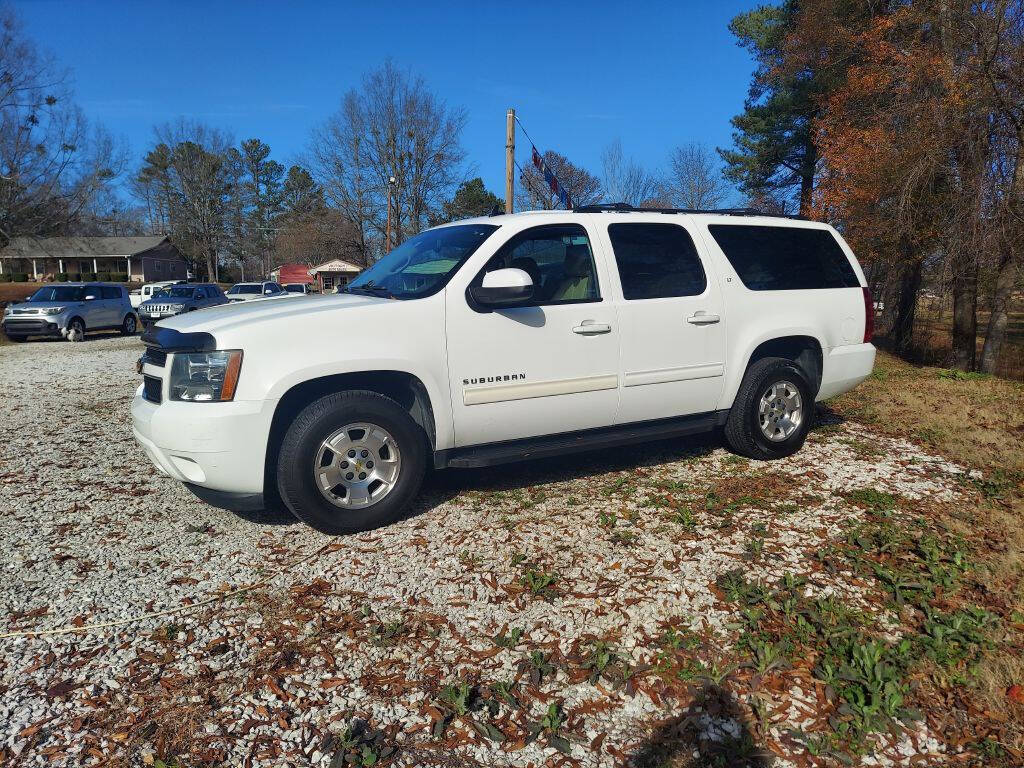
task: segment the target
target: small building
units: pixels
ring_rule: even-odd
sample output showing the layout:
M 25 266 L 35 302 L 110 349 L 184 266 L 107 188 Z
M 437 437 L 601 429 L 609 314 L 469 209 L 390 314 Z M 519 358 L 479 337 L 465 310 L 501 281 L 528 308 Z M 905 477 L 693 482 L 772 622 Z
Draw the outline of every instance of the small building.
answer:
M 313 279 L 310 268 L 306 265 L 290 263 L 288 264 L 282 264 L 270 273 L 271 279 L 283 285 L 288 284 L 309 284 Z
M 329 291 L 346 285 L 361 272 L 362 268 L 351 263 L 340 259 L 334 259 L 309 270 L 311 274 L 315 276 L 319 284 L 321 291 Z
M 127 275 L 129 281 L 150 282 L 187 278 L 187 264 L 183 255 L 166 235 L 130 237 L 15 237 L 0 252 L 0 274 L 25 273 L 31 280 L 58 279 L 65 274 L 69 280 L 79 280 L 94 274 Z

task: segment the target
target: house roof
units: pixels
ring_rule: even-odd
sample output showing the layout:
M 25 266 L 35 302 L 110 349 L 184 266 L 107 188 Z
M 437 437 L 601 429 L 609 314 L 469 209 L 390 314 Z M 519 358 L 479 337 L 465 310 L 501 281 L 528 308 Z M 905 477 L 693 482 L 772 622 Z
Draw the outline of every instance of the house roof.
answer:
M 335 259 L 312 268 L 309 270 L 312 275 L 320 272 L 350 272 L 357 273 L 362 271 L 362 268 L 344 260 L 340 259 Z
M 25 237 L 14 237 L 6 248 L 0 249 L 0 258 L 64 258 L 122 256 L 131 256 L 152 249 L 168 239 L 163 235 L 154 236 L 120 237 L 55 237 L 47 238 Z

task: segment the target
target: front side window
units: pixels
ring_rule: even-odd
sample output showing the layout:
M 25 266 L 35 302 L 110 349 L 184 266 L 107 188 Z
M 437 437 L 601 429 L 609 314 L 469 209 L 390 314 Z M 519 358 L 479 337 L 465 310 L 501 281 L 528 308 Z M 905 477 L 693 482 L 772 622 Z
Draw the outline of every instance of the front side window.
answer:
M 786 226 L 711 225 L 708 229 L 746 287 L 754 291 L 794 290 L 859 287 L 859 281 L 846 255 L 833 235 L 826 229 Z
M 498 227 L 490 224 L 468 224 L 441 227 L 425 231 L 408 239 L 354 279 L 346 288 L 346 292 L 388 296 L 398 299 L 414 299 L 430 295 L 442 289 L 462 265 Z
M 608 228 L 625 300 L 634 300 L 702 295 L 707 285 L 706 276 L 692 238 L 684 228 L 675 224 L 649 223 L 610 224 Z
M 578 224 L 540 226 L 526 230 L 516 235 L 494 255 L 474 281 L 479 285 L 487 272 L 504 268 L 517 268 L 529 273 L 534 285 L 534 305 L 544 305 L 600 301 L 600 295 L 590 242 L 585 229 Z
M 194 294 L 194 287 L 188 284 L 178 284 L 165 289 L 166 295 L 176 298 L 192 298 Z
M 229 295 L 254 294 L 257 294 L 261 292 L 261 287 L 257 284 L 238 284 L 231 287 L 228 292 Z

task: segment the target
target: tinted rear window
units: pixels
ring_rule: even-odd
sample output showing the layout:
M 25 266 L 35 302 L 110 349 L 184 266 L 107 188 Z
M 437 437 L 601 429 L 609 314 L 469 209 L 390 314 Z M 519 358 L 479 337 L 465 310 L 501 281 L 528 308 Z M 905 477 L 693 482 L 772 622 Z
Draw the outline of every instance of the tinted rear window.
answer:
M 706 277 L 694 244 L 688 232 L 678 225 L 650 223 L 609 224 L 608 230 L 619 272 L 624 298 L 630 300 L 689 296 L 702 294 L 706 286 Z
M 833 235 L 828 230 L 788 227 L 733 225 L 711 225 L 708 229 L 747 288 L 756 291 L 777 290 L 797 290 L 850 287 L 858 287 L 859 283 L 851 264 Z

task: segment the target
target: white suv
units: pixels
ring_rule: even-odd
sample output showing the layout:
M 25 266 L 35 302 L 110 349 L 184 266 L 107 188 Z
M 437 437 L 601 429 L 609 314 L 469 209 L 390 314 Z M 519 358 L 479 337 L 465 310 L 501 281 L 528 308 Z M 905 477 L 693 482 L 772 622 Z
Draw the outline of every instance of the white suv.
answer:
M 268 281 L 256 283 L 238 283 L 232 286 L 225 294 L 230 302 L 238 302 L 249 301 L 266 298 L 278 298 L 286 296 L 286 292 L 279 283 Z
M 854 254 L 834 229 L 822 223 L 732 211 L 634 210 L 621 205 L 476 218 L 434 228 L 410 238 L 354 280 L 345 294 L 284 302 L 257 302 L 172 318 L 142 336 L 148 347 L 138 366 L 143 378 L 132 407 L 134 433 L 153 462 L 211 504 L 237 510 L 254 509 L 279 498 L 302 520 L 328 534 L 362 530 L 395 520 L 412 501 L 427 467 L 474 467 L 723 428 L 730 448 L 758 460 L 783 458 L 802 447 L 817 401 L 850 390 L 869 375 L 874 363 L 872 300 Z

